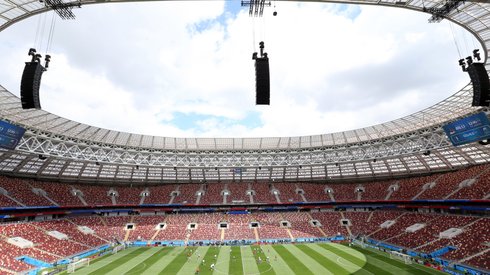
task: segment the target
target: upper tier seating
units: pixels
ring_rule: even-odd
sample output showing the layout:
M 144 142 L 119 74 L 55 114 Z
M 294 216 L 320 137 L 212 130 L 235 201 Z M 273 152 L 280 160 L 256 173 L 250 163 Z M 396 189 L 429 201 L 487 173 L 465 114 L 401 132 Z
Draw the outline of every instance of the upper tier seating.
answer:
M 112 203 L 111 199 L 108 195 L 109 187 L 102 186 L 82 185 L 73 185 L 74 188 L 81 191 L 83 193 L 83 197 L 87 204 L 90 205 L 112 205 Z
M 21 206 L 14 201 L 7 197 L 1 194 L 0 195 L 0 207 L 17 207 Z
M 305 198 L 309 202 L 330 201 L 331 201 L 330 197 L 325 192 L 325 188 L 326 186 L 322 184 L 308 183 L 300 183 L 302 184 L 298 184 L 301 189 L 303 189 Z
M 197 199 L 196 193 L 199 189 L 200 191 L 201 185 L 199 184 L 183 184 L 179 186 L 180 195 L 178 196 L 174 199 L 174 203 L 195 204 L 195 203 Z
M 207 184 L 206 186 L 205 195 L 201 197 L 200 204 L 222 204 L 223 202 L 223 197 L 221 194 L 225 187 L 225 184 L 215 183 L 213 184 Z
M 274 187 L 279 190 L 280 194 L 280 199 L 282 203 L 300 202 L 304 202 L 300 195 L 296 193 L 296 184 L 292 183 L 276 183 L 275 182 Z
M 118 195 L 116 198 L 116 201 L 118 205 L 123 205 L 127 204 L 134 205 L 139 205 L 141 198 L 141 193 L 143 192 L 144 188 L 138 187 L 119 187 L 115 188 L 112 188 L 117 191 Z
M 54 206 L 51 202 L 42 196 L 35 194 L 32 190 L 33 187 L 29 184 L 30 180 L 0 176 L 0 187 L 8 191 L 9 195 L 27 206 Z
M 229 183 L 228 185 L 228 189 L 231 193 L 231 194 L 228 198 L 228 203 L 232 203 L 234 201 L 242 201 L 245 203 L 249 203 L 250 199 L 248 195 L 246 195 L 246 191 L 248 190 L 248 184 L 246 183 Z
M 449 197 L 451 199 L 482 199 L 490 194 L 490 164 L 481 167 L 482 173 L 478 175 L 476 182 L 472 185 L 461 189 L 456 193 Z
M 72 189 L 73 189 L 70 185 L 63 183 L 52 182 L 36 181 L 32 180 L 28 182 L 31 186 L 42 189 L 46 192 L 48 197 L 53 200 L 60 205 L 65 206 L 81 206 L 82 204 L 79 198 L 73 194 Z
M 398 185 L 398 189 L 390 194 L 389 200 L 435 199 L 443 199 L 450 195 L 449 199 L 481 199 L 490 196 L 490 164 L 461 169 L 453 172 L 396 180 L 362 183 L 329 183 L 328 185 L 311 183 L 283 183 L 277 182 L 269 184 L 264 182 L 250 183 L 250 187 L 256 192 L 253 198 L 255 203 L 277 203 L 275 195 L 271 193 L 272 188 L 276 188 L 279 192 L 279 200 L 284 203 L 293 202 L 302 202 L 303 198 L 295 192 L 297 188 L 302 189 L 306 200 L 310 202 L 319 201 L 331 201 L 330 195 L 324 192 L 327 187 L 333 190 L 332 197 L 337 201 L 375 200 L 386 200 L 391 185 Z M 73 194 L 73 189 L 81 191 L 85 202 L 89 205 L 112 205 L 113 201 L 108 194 L 110 187 L 90 185 L 71 185 L 63 183 L 49 182 L 0 176 L 0 188 L 5 189 L 14 200 L 0 194 L 0 206 L 18 206 L 15 200 L 28 206 L 50 206 L 54 204 L 44 197 L 33 192 L 33 188 L 39 188 L 46 192 L 46 196 L 61 206 L 83 206 L 82 201 Z M 173 203 L 195 204 L 197 199 L 196 192 L 206 185 L 200 184 L 164 184 L 160 186 L 148 187 L 149 196 L 144 198 L 144 204 L 166 204 L 170 202 L 172 192 L 177 190 L 181 193 L 173 199 Z M 231 194 L 227 199 L 227 203 L 249 203 L 250 199 L 246 192 L 249 188 L 249 183 L 230 183 L 226 185 L 221 183 L 208 183 L 205 195 L 201 197 L 200 204 L 219 204 L 223 202 L 222 191 L 227 187 Z M 143 187 L 127 187 L 120 186 L 111 188 L 119 193 L 115 198 L 115 204 L 139 204 L 141 200 L 141 193 L 147 188 Z M 459 184 L 468 179 L 475 179 L 475 183 L 468 187 L 459 188 Z M 424 190 L 424 185 L 435 181 L 435 186 L 431 189 Z M 364 191 L 358 197 L 357 187 L 363 187 Z
M 389 190 L 388 192 L 389 187 L 395 183 L 394 181 L 385 181 L 381 182 L 372 182 L 361 184 L 364 188 L 364 192 L 362 192 L 361 200 L 365 201 L 366 200 L 384 200 L 388 194 Z
M 453 172 L 442 174 L 436 181 L 437 184 L 435 188 L 427 190 L 423 193 L 421 195 L 418 199 L 439 199 L 444 198 L 450 194 L 458 188 L 458 186 L 462 181 L 476 177 L 478 174 L 482 172 L 482 166 L 472 166 L 474 167 L 467 168 Z
M 333 184 L 329 185 L 333 190 L 333 196 L 336 202 L 337 201 L 356 201 L 357 199 L 357 194 L 355 191 L 358 185 L 356 184 Z
M 149 193 L 150 193 L 148 197 L 145 198 L 144 204 L 168 204 L 171 198 L 171 192 L 175 190 L 177 186 L 178 185 L 170 185 L 164 184 L 166 185 L 150 187 L 148 189 Z
M 251 183 L 252 188 L 255 192 L 254 201 L 256 203 L 277 203 L 276 198 L 271 194 L 269 186 L 267 183 Z
M 439 175 L 435 174 L 437 175 L 428 176 L 416 177 L 404 179 L 398 181 L 399 189 L 391 194 L 390 200 L 411 200 L 419 193 L 423 190 L 423 186 L 428 183 L 435 181 Z

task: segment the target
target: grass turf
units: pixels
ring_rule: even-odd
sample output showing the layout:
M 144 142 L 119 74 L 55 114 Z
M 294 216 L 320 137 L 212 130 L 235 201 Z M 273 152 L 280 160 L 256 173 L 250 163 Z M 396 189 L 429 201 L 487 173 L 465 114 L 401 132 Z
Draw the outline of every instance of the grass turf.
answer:
M 255 275 L 262 274 L 266 275 L 285 274 L 330 274 L 339 275 L 354 274 L 359 275 L 414 274 L 427 275 L 444 273 L 419 265 L 407 265 L 400 261 L 390 259 L 388 255 L 382 252 L 343 245 L 326 243 L 314 244 L 251 246 L 217 247 L 175 247 L 153 248 L 148 247 L 130 248 L 117 254 L 104 257 L 97 261 L 93 261 L 89 267 L 79 269 L 76 273 L 93 275 L 104 274 L 123 274 L 127 275 L 144 274 L 195 274 L 196 269 L 199 268 L 199 275 L 220 275 L 224 274 L 239 275 Z M 213 262 L 216 266 L 215 271 L 209 268 Z

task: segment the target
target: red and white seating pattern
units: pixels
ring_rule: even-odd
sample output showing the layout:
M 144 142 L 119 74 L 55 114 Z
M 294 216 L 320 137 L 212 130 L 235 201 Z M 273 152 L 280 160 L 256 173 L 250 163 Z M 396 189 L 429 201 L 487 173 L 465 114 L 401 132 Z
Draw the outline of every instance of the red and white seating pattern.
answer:
M 88 205 L 112 205 L 112 203 L 111 199 L 108 195 L 109 187 L 100 186 L 80 185 L 73 185 L 74 188 L 79 190 L 82 191 L 84 200 L 85 200 Z
M 196 200 L 197 200 L 196 193 L 200 189 L 201 185 L 199 184 L 182 184 L 184 185 L 180 185 L 179 192 L 180 190 L 180 195 L 175 198 L 173 202 L 176 203 L 195 204 Z
M 276 198 L 272 195 L 270 191 L 269 186 L 267 183 L 251 183 L 252 188 L 255 192 L 254 201 L 256 203 L 277 203 Z
M 326 186 L 322 184 L 306 183 L 302 183 L 297 185 L 304 191 L 304 195 L 308 202 L 331 201 L 330 197 L 325 192 L 325 188 Z
M 388 191 L 389 187 L 395 183 L 394 181 L 385 181 L 381 182 L 375 182 L 365 183 L 361 185 L 364 187 L 364 191 L 361 198 L 363 201 L 370 200 L 384 200 L 388 194 Z
M 343 216 L 351 221 L 351 232 L 353 235 L 364 234 L 372 232 L 378 229 L 380 224 L 382 223 L 380 220 L 371 218 L 371 222 L 368 222 L 369 216 L 372 214 L 374 217 L 375 213 L 385 213 L 383 212 L 345 212 Z
M 144 189 L 145 188 L 127 187 L 120 187 L 116 188 L 112 188 L 117 191 L 118 195 L 116 198 L 116 201 L 118 205 L 138 205 L 140 202 L 141 198 L 141 194 Z
M 476 177 L 480 173 L 482 172 L 482 166 L 474 166 L 469 168 L 464 169 L 453 172 L 442 174 L 437 180 L 437 185 L 432 189 L 427 190 L 417 199 L 437 199 L 444 198 L 452 192 L 456 190 L 458 186 L 462 181 Z
M 155 240 L 192 240 L 221 240 L 221 229 L 217 228 L 220 221 L 227 221 L 230 228 L 225 230 L 224 240 L 255 239 L 254 229 L 249 228 L 250 222 L 255 221 L 261 223 L 257 231 L 260 239 L 283 239 L 302 238 L 322 237 L 321 231 L 309 224 L 310 219 L 319 220 L 326 235 L 333 236 L 339 233 L 347 236 L 346 228 L 340 225 L 341 216 L 339 212 L 315 212 L 310 214 L 303 212 L 289 212 L 285 213 L 225 214 L 218 213 L 198 214 L 186 214 L 159 216 L 77 217 L 70 220 L 59 220 L 25 223 L 0 224 L 0 266 L 15 271 L 23 271 L 31 268 L 30 266 L 15 260 L 17 256 L 26 255 L 48 262 L 53 262 L 60 259 L 98 246 L 116 238 L 122 240 L 125 234 L 124 226 L 131 221 L 136 225 L 128 240 L 150 240 L 156 232 L 154 226 L 164 221 L 167 225 L 166 229 L 158 231 Z M 376 212 L 344 212 L 345 218 L 350 219 L 352 224 L 351 229 L 354 234 L 360 233 L 368 235 L 372 238 L 413 249 L 424 244 L 419 250 L 428 253 L 449 245 L 457 246 L 457 250 L 447 253 L 443 257 L 452 260 L 460 260 L 488 249 L 487 245 L 490 241 L 490 218 L 483 218 L 464 216 L 412 213 L 403 213 L 395 211 Z M 35 243 L 35 248 L 22 249 L 6 243 L 5 237 L 22 237 Z M 438 239 L 438 233 L 452 227 L 463 228 L 463 233 L 452 239 Z M 466 263 L 486 268 L 490 265 L 488 253 L 471 259 Z M 53 229 L 68 235 L 69 240 L 59 240 L 45 234 Z M 416 223 L 427 223 L 426 227 L 413 233 L 407 233 L 404 229 Z M 77 229 L 77 225 L 86 225 L 95 231 L 95 235 L 85 235 Z M 386 229 L 380 229 L 379 225 L 387 220 L 396 220 L 396 224 Z M 281 221 L 291 222 L 290 236 L 287 229 L 279 226 Z M 192 222 L 197 223 L 196 230 L 188 230 L 187 225 Z
M 451 260 L 462 259 L 489 248 L 486 243 L 490 242 L 490 231 L 487 229 L 490 228 L 490 218 L 482 218 L 469 226 L 463 228 L 464 232 L 451 239 L 441 239 L 435 242 L 421 248 L 422 252 L 431 252 L 443 247 L 450 245 L 457 247 L 458 249 L 445 254 L 443 257 Z
M 356 184 L 333 184 L 329 185 L 333 190 L 333 196 L 336 202 L 337 201 L 356 201 L 357 199 L 357 194 L 355 191 L 358 185 Z
M 7 237 L 21 237 L 34 243 L 35 247 L 50 253 L 60 256 L 66 257 L 80 252 L 88 249 L 91 247 L 69 240 L 59 240 L 55 238 L 48 235 L 42 228 L 38 227 L 36 223 L 17 223 L 13 224 L 4 225 L 0 226 L 0 234 Z
M 197 223 L 198 219 L 198 216 L 193 214 L 183 214 L 177 215 L 173 214 L 171 215 L 167 215 L 165 219 L 166 227 L 165 229 L 159 231 L 158 235 L 155 238 L 155 240 L 185 240 L 187 236 L 188 232 L 187 227 L 189 223 Z
M 34 194 L 32 190 L 32 186 L 29 185 L 30 180 L 19 179 L 0 176 L 0 187 L 8 191 L 10 195 L 14 198 L 27 206 L 53 206 L 53 204 L 49 201 L 43 197 L 38 195 Z
M 42 189 L 47 193 L 48 197 L 57 203 L 62 206 L 81 206 L 82 204 L 79 198 L 72 193 L 72 188 L 70 185 L 62 183 L 38 181 L 30 180 L 29 183 L 31 186 Z
M 383 228 L 378 231 L 370 236 L 371 237 L 377 240 L 386 240 L 396 236 L 403 233 L 406 228 L 416 223 L 426 223 L 430 221 L 430 220 L 434 218 L 432 215 L 424 214 L 418 214 L 406 213 L 401 215 L 395 220 L 395 224 L 387 228 Z
M 0 241 L 0 266 L 14 271 L 19 272 L 35 268 L 21 261 L 14 259 L 21 256 L 27 256 L 44 261 L 45 262 L 51 263 L 61 259 L 52 255 L 37 249 L 33 248 L 25 248 L 23 249 L 11 244 L 7 243 L 5 239 L 1 238 Z
M 96 235 L 110 242 L 114 241 L 115 239 L 120 240 L 124 240 L 124 225 L 129 222 L 129 217 L 113 217 L 109 218 L 101 217 L 80 217 L 72 219 L 75 224 L 88 227 L 95 231 Z M 118 222 L 114 218 L 118 218 L 122 220 Z
M 410 200 L 423 190 L 424 184 L 436 181 L 437 183 L 434 188 L 422 192 L 418 199 L 441 199 L 457 190 L 459 184 L 464 180 L 478 177 L 476 182 L 472 186 L 463 188 L 449 198 L 454 199 L 481 199 L 490 194 L 490 164 L 468 168 L 443 174 L 436 174 L 429 176 L 415 177 L 406 179 L 366 183 L 361 184 L 365 190 L 361 195 L 361 200 L 384 200 L 388 192 L 388 187 L 395 183 L 399 184 L 399 189 L 391 194 L 390 200 Z M 80 185 L 70 185 L 62 183 L 38 181 L 0 176 L 0 186 L 9 192 L 12 197 L 27 206 L 52 206 L 51 202 L 42 196 L 37 195 L 32 192 L 33 187 L 43 189 L 49 198 L 62 206 L 82 206 L 81 201 L 71 193 L 72 187 L 81 190 L 88 205 L 112 205 L 112 200 L 107 194 L 110 188 L 104 186 Z M 170 200 L 170 193 L 179 187 L 180 195 L 174 199 L 173 203 L 181 203 L 194 204 L 197 198 L 195 193 L 201 188 L 201 184 L 190 184 L 174 185 L 165 184 L 161 186 L 149 187 L 150 196 L 145 198 L 144 204 L 167 204 Z M 303 200 L 296 192 L 296 187 L 303 189 L 305 198 L 309 201 L 330 201 L 330 196 L 324 192 L 326 185 L 310 183 L 276 183 L 272 185 L 280 191 L 279 199 L 285 204 L 291 200 L 295 202 Z M 333 197 L 338 201 L 353 201 L 357 200 L 356 188 L 360 185 L 356 183 L 332 183 L 327 186 L 333 189 Z M 144 187 L 114 187 L 119 195 L 116 199 L 116 204 L 139 204 Z M 270 191 L 269 183 L 259 183 L 251 183 L 251 187 L 255 191 L 254 202 L 259 203 L 277 203 L 276 198 Z M 209 183 L 207 192 L 201 199 L 201 204 L 222 203 L 223 199 L 221 193 L 225 185 L 220 183 Z M 249 183 L 228 183 L 228 188 L 231 192 L 228 202 L 235 200 L 249 202 L 249 197 L 245 194 Z M 15 202 L 0 194 L 0 206 L 16 206 Z
M 438 174 L 430 176 L 416 177 L 405 179 L 400 180 L 397 182 L 399 186 L 398 190 L 392 193 L 390 200 L 410 200 L 423 190 L 423 186 L 427 183 L 433 182 L 437 179 L 439 175 Z
M 397 237 L 390 239 L 389 242 L 397 245 L 406 247 L 411 248 L 415 248 L 423 245 L 438 238 L 438 233 L 446 230 L 452 228 L 457 228 L 464 225 L 468 224 L 477 219 L 472 217 L 458 216 L 452 216 L 432 215 L 432 219 L 427 223 L 425 227 L 417 231 L 412 233 L 406 232 Z M 418 218 L 420 217 L 415 217 L 414 222 L 419 223 L 424 223 Z M 405 216 L 402 217 L 405 219 Z
M 135 224 L 135 228 L 131 232 L 129 239 L 132 240 L 150 240 L 156 232 L 156 228 L 159 223 L 163 223 L 165 219 L 165 216 L 135 216 L 133 219 L 133 223 Z
M 221 196 L 221 192 L 224 190 L 225 184 L 216 183 L 214 184 L 207 184 L 207 185 L 204 196 L 201 197 L 200 204 L 222 204 L 223 202 L 223 196 Z
M 231 194 L 228 198 L 228 203 L 232 203 L 233 200 L 238 201 L 242 201 L 245 203 L 249 203 L 250 199 L 248 195 L 246 195 L 246 191 L 248 190 L 248 184 L 246 183 L 229 183 L 228 185 L 228 189 L 231 193 Z
M 91 234 L 84 234 L 78 230 L 76 225 L 71 222 L 67 220 L 53 220 L 49 221 L 39 222 L 35 224 L 47 231 L 57 231 L 65 234 L 72 240 L 92 247 L 96 247 L 102 245 L 107 242 L 99 238 L 98 238 Z
M 294 238 L 307 238 L 324 237 L 321 232 L 318 228 L 314 227 L 310 224 L 311 219 L 308 213 L 302 212 L 287 212 L 282 215 L 284 220 L 289 221 L 291 225 L 290 232 Z
M 171 195 L 170 197 L 171 192 L 175 190 L 177 186 L 177 185 L 168 184 L 164 184 L 164 185 L 156 187 L 149 187 L 148 190 L 150 192 L 149 196 L 145 198 L 144 203 L 147 204 L 166 204 L 170 201 Z
M 469 187 L 463 188 L 456 193 L 451 196 L 450 199 L 482 199 L 490 193 L 490 165 L 486 165 L 481 168 L 481 172 L 485 172 L 479 176 L 474 184 Z
M 233 214 L 231 215 L 227 215 L 223 218 L 229 223 L 229 229 L 225 230 L 225 234 L 224 239 L 227 240 L 235 240 L 256 239 L 253 230 L 249 227 L 251 219 L 251 215 L 247 214 Z
M 345 236 L 348 236 L 348 232 L 344 226 L 341 226 L 340 221 L 341 217 L 339 213 L 335 212 L 314 212 L 316 213 L 311 213 L 312 218 L 318 220 L 322 225 L 321 229 L 324 231 L 327 236 L 334 236 L 338 234 L 341 234 Z
M 487 251 L 487 252 L 479 256 L 473 258 L 465 262 L 463 262 L 463 264 L 467 264 L 483 268 L 487 270 L 490 270 L 490 251 Z
M 221 240 L 221 231 L 218 227 L 217 223 L 212 224 L 200 223 L 197 226 L 197 228 L 191 231 L 190 240 Z
M 0 207 L 19 207 L 20 205 L 16 203 L 16 202 L 5 196 L 1 194 L 0 195 Z
M 275 182 L 274 187 L 279 190 L 280 194 L 280 199 L 282 203 L 300 202 L 304 202 L 300 195 L 296 193 L 296 187 L 294 183 L 276 183 Z
M 256 221 L 260 223 L 260 228 L 258 228 L 259 239 L 290 239 L 291 237 L 287 232 L 286 228 L 280 228 L 280 221 L 284 220 L 281 213 L 267 213 L 269 214 L 261 213 L 257 213 L 252 215 L 252 220 Z

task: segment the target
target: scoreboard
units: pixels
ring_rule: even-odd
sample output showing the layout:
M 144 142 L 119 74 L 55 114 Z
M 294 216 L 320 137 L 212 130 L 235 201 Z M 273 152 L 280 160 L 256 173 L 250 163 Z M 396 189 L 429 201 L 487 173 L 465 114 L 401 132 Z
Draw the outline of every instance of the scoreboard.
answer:
M 452 144 L 455 146 L 457 146 L 490 138 L 490 122 L 484 112 L 479 113 L 445 125 L 443 128 Z
M 25 133 L 25 129 L 21 127 L 14 125 L 2 120 L 0 120 L 0 148 L 3 148 L 11 150 L 15 149 L 20 140 L 24 134 Z

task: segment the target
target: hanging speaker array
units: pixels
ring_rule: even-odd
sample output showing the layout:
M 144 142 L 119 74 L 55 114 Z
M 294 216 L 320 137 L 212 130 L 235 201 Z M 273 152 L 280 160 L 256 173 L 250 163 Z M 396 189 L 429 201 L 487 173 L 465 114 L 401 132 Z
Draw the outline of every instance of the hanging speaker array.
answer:
M 255 65 L 256 87 L 256 105 L 270 105 L 270 88 L 269 65 L 269 61 L 267 53 L 264 53 L 264 42 L 260 42 L 260 58 L 256 52 L 253 55 L 253 60 L 255 60 Z
M 459 59 L 459 64 L 464 72 L 468 72 L 473 86 L 473 95 L 472 106 L 479 106 L 488 107 L 490 104 L 490 82 L 487 70 L 484 63 L 478 62 L 474 62 L 474 60 L 481 61 L 481 59 L 478 48 L 473 51 L 473 56 L 469 56 L 464 59 Z
M 25 65 L 21 81 L 21 85 L 20 89 L 22 108 L 25 109 L 41 109 L 40 99 L 39 92 L 41 82 L 41 78 L 44 71 L 48 68 L 51 56 L 46 55 L 45 60 L 45 66 L 41 66 L 41 60 L 42 56 L 39 54 L 37 54 L 35 49 L 31 48 L 29 51 L 28 55 L 32 56 L 31 62 L 26 62 Z

